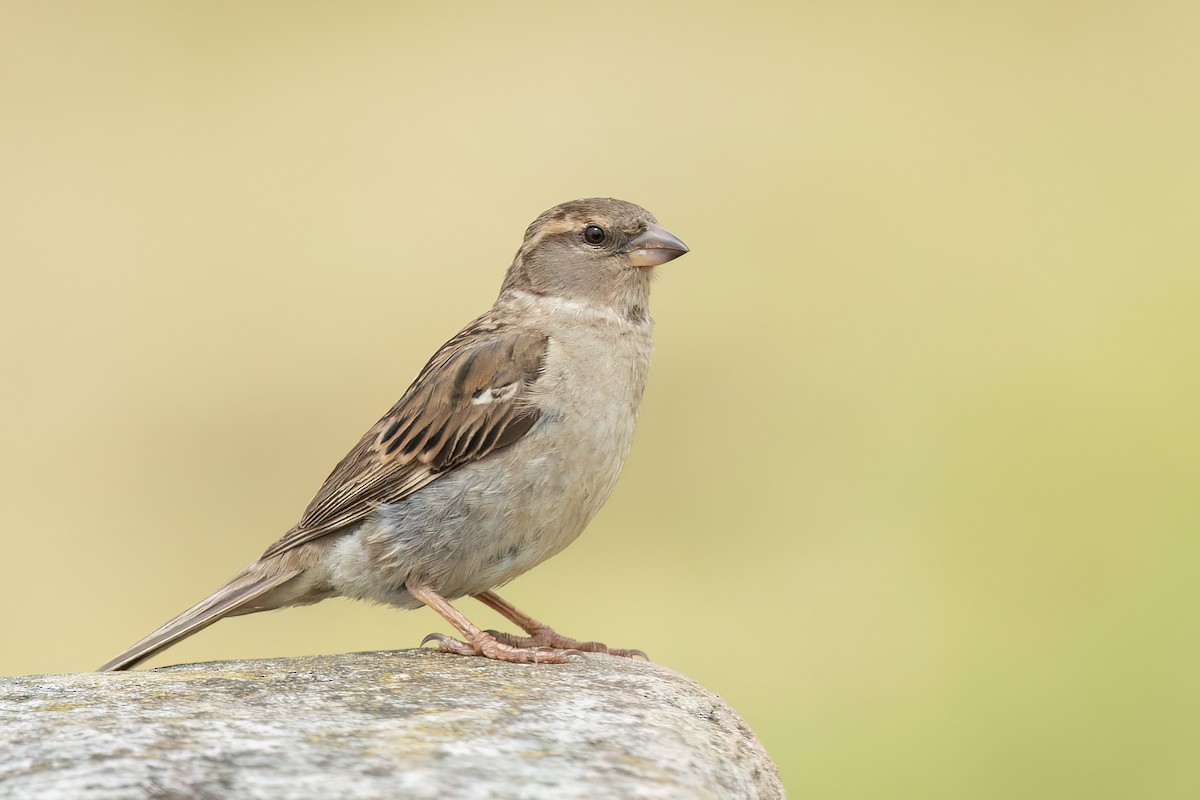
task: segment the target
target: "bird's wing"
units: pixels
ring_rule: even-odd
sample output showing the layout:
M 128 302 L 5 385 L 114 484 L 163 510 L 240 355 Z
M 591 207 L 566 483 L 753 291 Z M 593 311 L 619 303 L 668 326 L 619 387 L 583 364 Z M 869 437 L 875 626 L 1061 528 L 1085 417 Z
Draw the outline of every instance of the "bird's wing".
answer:
M 431 359 L 395 406 L 374 425 L 331 473 L 294 528 L 266 550 L 263 559 L 281 553 L 365 518 L 380 504 L 397 502 L 456 468 L 516 442 L 532 428 L 541 413 L 530 399 L 530 389 L 541 373 L 547 347 L 547 336 L 496 322 L 485 313 L 447 343 Z

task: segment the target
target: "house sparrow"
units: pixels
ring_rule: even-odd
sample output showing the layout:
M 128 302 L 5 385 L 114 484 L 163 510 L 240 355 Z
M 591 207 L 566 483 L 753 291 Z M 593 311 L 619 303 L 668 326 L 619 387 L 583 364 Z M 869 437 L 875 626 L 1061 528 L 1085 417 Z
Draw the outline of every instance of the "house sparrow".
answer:
M 653 349 L 647 302 L 652 269 L 689 251 L 641 207 L 614 199 L 585 199 L 565 203 L 543 213 L 528 228 L 492 308 L 466 326 L 436 352 L 398 402 L 337 465 L 293 528 L 223 587 L 101 667 L 101 671 L 126 669 L 222 618 L 345 596 L 407 608 L 432 607 L 458 631 L 463 640 L 431 633 L 441 651 L 518 662 L 562 662 L 584 650 L 630 656 L 637 652 L 566 638 L 507 603 L 492 591 L 564 549 L 579 535 L 610 495 L 629 451 Z M 481 630 L 448 602 L 470 594 L 524 629 L 527 637 Z

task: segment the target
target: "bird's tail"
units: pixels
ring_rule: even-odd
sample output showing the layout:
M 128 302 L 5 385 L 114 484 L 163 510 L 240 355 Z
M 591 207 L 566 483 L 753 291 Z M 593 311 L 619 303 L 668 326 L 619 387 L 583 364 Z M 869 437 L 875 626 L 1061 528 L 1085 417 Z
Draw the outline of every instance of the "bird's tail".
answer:
M 252 601 L 297 576 L 304 570 L 300 568 L 272 570 L 268 575 L 254 568 L 260 565 L 255 563 L 210 596 L 163 625 L 99 668 L 100 672 L 129 669 L 145 659 L 212 624 L 223 617 L 271 608 L 276 605 L 254 607 Z

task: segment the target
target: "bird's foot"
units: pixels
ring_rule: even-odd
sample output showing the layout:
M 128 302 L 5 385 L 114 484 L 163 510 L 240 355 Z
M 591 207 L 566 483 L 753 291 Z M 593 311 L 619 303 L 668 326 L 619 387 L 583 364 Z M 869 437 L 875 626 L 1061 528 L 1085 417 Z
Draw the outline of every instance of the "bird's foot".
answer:
M 560 634 L 543 624 L 530 631 L 530 636 L 518 636 L 494 630 L 485 631 L 498 642 L 511 647 L 523 649 L 540 648 L 556 650 L 607 654 L 620 657 L 631 658 L 638 656 L 648 661 L 649 659 L 645 652 L 639 649 L 627 649 L 611 648 L 602 642 L 590 641 L 581 642 Z
M 431 633 L 420 643 L 423 645 L 431 641 L 436 641 L 440 652 L 453 653 L 466 656 L 480 656 L 497 660 L 515 663 L 568 663 L 572 657 L 582 657 L 583 653 L 574 648 L 560 648 L 538 645 L 515 645 L 502 640 L 491 631 L 479 631 L 468 638 L 471 642 L 465 642 L 441 633 Z
M 493 631 L 487 631 L 500 642 L 517 648 L 546 647 L 556 649 L 608 654 L 628 658 L 639 656 L 649 661 L 645 652 L 638 649 L 625 649 L 611 648 L 603 643 L 594 641 L 582 642 L 560 635 L 549 626 L 524 613 L 492 591 L 487 591 L 474 595 L 476 599 L 493 609 L 525 631 L 528 636 L 519 636 Z

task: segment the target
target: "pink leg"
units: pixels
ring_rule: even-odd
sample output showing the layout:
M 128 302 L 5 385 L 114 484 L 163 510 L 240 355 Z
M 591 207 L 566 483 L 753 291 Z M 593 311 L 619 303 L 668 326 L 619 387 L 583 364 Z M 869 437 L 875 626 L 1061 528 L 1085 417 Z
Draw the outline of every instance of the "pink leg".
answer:
M 440 651 L 472 656 L 481 656 L 503 661 L 522 663 L 567 663 L 571 656 L 583 656 L 579 651 L 568 648 L 555 648 L 538 645 L 529 646 L 515 645 L 501 641 L 493 634 L 483 631 L 473 624 L 438 593 L 427 587 L 410 585 L 406 586 L 409 593 L 440 614 L 463 635 L 467 642 L 459 641 L 443 634 L 433 633 L 426 637 L 422 644 L 431 641 L 438 641 Z
M 635 649 L 615 649 L 599 642 L 581 642 L 559 634 L 547 625 L 527 615 L 490 590 L 473 596 L 478 600 L 496 611 L 517 625 L 530 636 L 520 637 L 493 631 L 488 632 L 498 641 L 518 648 L 547 647 L 559 650 L 567 650 L 602 653 L 623 657 L 640 656 L 649 660 L 643 651 Z

